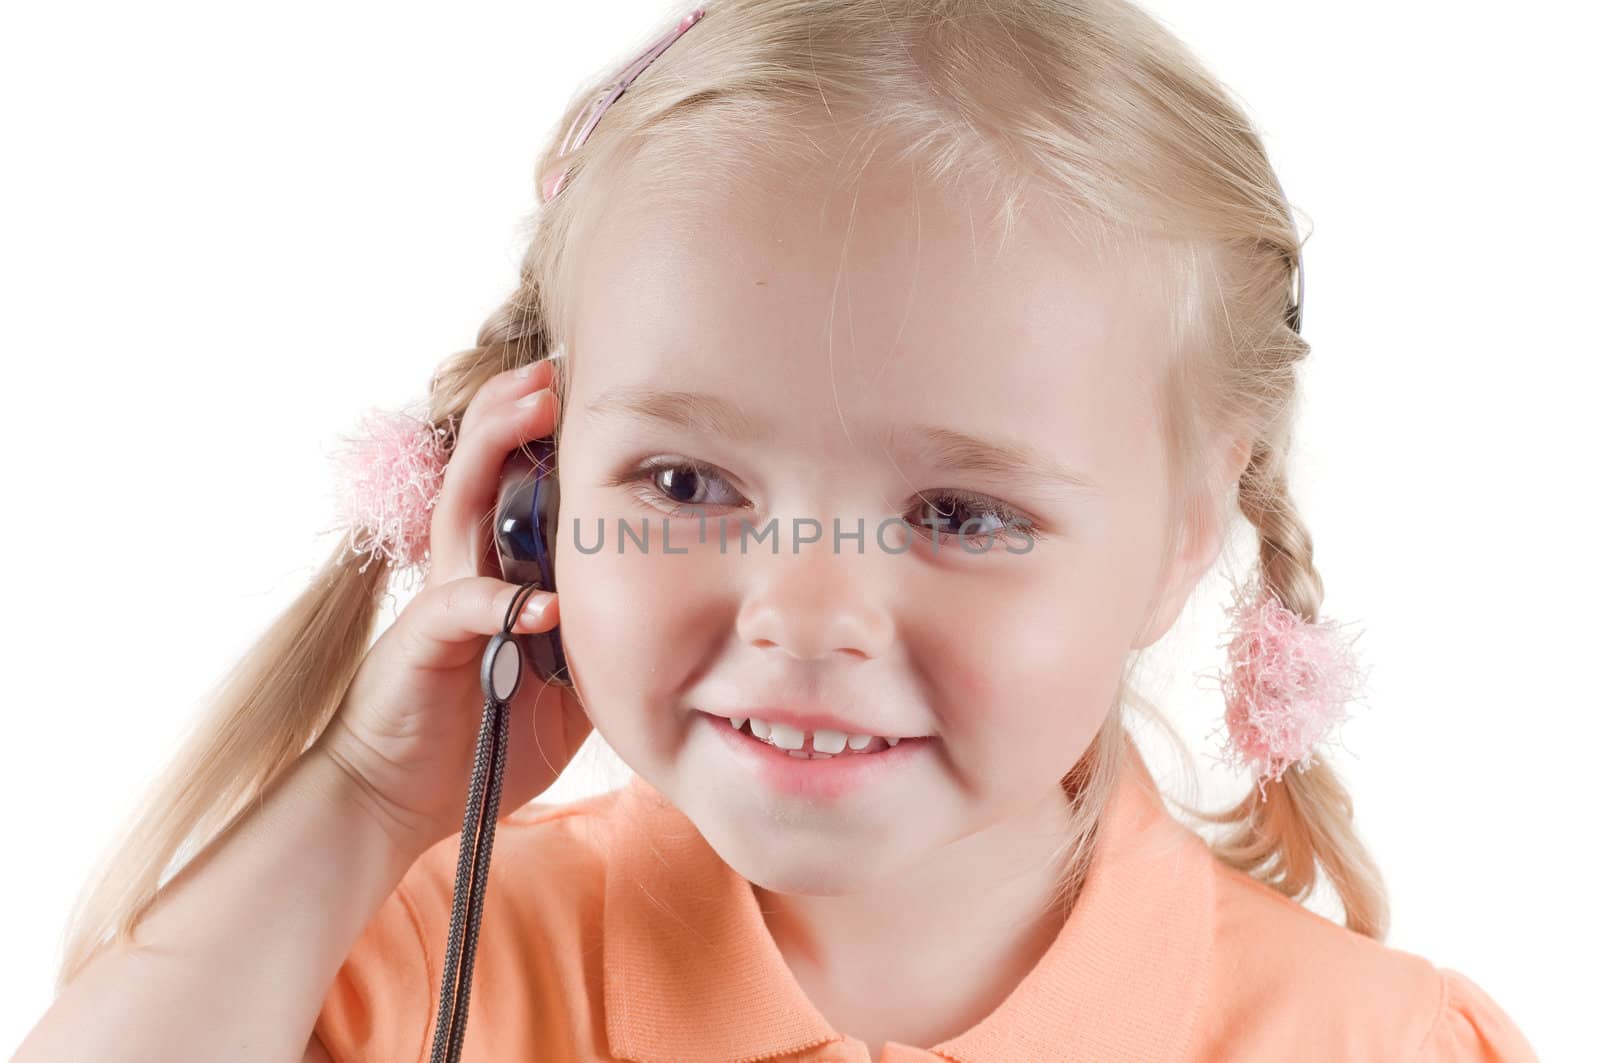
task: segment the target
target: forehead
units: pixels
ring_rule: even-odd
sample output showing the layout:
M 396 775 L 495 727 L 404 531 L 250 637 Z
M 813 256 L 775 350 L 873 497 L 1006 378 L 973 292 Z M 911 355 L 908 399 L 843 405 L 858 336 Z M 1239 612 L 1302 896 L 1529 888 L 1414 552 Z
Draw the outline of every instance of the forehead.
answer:
M 579 364 L 573 407 L 616 385 L 710 391 L 796 433 L 795 443 L 828 448 L 840 433 L 859 442 L 899 422 L 941 425 L 989 437 L 999 432 L 1106 472 L 1135 455 L 1154 429 L 1154 376 L 1166 330 L 1159 288 L 1145 257 L 1097 255 L 1038 212 L 1025 212 L 1008 234 L 993 224 L 982 184 L 944 187 L 903 167 L 870 166 L 846 184 L 804 179 L 768 167 L 714 168 L 692 181 L 667 182 L 642 157 L 625 170 L 604 203 L 581 224 L 574 280 L 572 348 Z

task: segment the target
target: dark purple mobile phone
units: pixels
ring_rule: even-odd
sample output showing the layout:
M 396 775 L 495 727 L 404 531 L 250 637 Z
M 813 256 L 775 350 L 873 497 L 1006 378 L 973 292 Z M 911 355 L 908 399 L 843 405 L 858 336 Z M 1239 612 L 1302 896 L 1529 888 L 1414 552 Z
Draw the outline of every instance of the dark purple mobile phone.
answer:
M 546 437 L 531 441 L 508 456 L 502 470 L 494 518 L 493 540 L 503 580 L 516 584 L 536 583 L 540 589 L 555 591 L 554 555 L 556 528 L 559 511 L 559 489 L 553 439 Z M 546 632 L 520 634 L 518 638 L 527 659 L 542 679 L 565 685 L 570 684 L 558 626 Z

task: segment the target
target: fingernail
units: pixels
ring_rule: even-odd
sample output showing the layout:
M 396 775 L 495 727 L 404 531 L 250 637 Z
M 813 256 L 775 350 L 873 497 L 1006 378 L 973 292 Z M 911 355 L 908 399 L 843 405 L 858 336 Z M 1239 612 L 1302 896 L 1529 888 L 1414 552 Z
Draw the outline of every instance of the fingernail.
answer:
M 532 593 L 526 601 L 519 618 L 525 621 L 537 620 L 554 596 L 549 592 L 540 591 Z
M 526 379 L 531 375 L 536 363 L 528 363 L 516 369 L 514 374 L 517 379 Z
M 549 389 L 545 388 L 534 392 L 516 401 L 515 405 L 521 407 L 532 407 L 539 403 L 544 397 L 550 394 Z

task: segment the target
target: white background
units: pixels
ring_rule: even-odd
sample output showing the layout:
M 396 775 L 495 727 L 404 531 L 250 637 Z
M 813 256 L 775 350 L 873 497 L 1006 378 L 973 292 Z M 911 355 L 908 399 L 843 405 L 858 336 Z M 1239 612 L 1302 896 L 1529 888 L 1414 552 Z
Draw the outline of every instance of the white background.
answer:
M 0 336 L 12 457 L 0 548 L 7 569 L 0 800 L 6 846 L 0 1047 L 9 1053 L 48 1006 L 62 923 L 74 893 L 225 668 L 302 589 L 333 543 L 328 452 L 364 409 L 420 399 L 436 362 L 465 346 L 514 282 L 536 148 L 583 75 L 626 58 L 664 10 L 653 0 L 577 4 L 57 3 L 6 6 L 0 33 L 3 139 Z M 1334 756 L 1391 890 L 1394 946 L 1467 973 L 1507 1009 L 1547 1059 L 1589 1056 L 1596 979 L 1589 780 L 1596 758 L 1594 486 L 1595 286 L 1593 16 L 1585 5 L 1160 0 L 1149 5 L 1245 100 L 1311 239 L 1307 252 L 1307 399 L 1297 438 L 1295 499 L 1309 521 L 1327 591 L 1324 615 L 1358 624 L 1372 685 Z M 1217 665 L 1222 583 L 1205 586 L 1173 637 L 1165 704 L 1205 768 L 1221 707 L 1193 676 Z M 609 788 L 627 773 L 586 750 L 550 798 Z M 1217 801 L 1241 787 L 1215 767 L 1205 792 Z

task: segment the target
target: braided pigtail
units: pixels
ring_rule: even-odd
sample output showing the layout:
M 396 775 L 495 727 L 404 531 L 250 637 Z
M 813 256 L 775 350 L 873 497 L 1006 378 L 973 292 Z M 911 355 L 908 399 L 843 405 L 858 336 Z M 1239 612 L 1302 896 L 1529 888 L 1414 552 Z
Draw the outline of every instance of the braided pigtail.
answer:
M 1381 872 L 1354 829 L 1352 800 L 1331 765 L 1319 757 L 1306 764 L 1295 763 L 1275 778 L 1265 777 L 1236 806 L 1218 813 L 1189 812 L 1226 829 L 1212 845 L 1213 852 L 1224 864 L 1249 874 L 1293 900 L 1302 900 L 1314 889 L 1319 864 L 1341 900 L 1348 929 L 1381 941 L 1388 932 L 1389 910 Z M 1239 508 L 1256 529 L 1259 542 L 1259 566 L 1261 586 L 1304 623 L 1315 625 L 1324 595 L 1322 580 L 1312 562 L 1312 540 L 1290 498 L 1284 466 L 1285 447 L 1259 441 L 1239 483 Z

